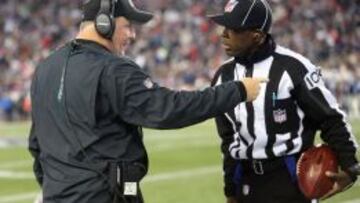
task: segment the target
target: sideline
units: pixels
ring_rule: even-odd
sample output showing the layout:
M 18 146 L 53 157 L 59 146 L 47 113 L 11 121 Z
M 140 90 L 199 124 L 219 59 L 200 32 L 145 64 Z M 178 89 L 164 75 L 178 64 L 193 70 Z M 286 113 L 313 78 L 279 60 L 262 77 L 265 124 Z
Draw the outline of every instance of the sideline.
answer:
M 17 172 L 4 170 L 0 170 L 0 177 L 1 179 L 5 179 L 22 180 L 33 179 L 35 180 L 34 174 L 31 172 Z
M 33 162 L 33 161 L 29 159 L 30 160 L 25 160 L 11 161 L 3 163 L 0 166 L 0 170 L 9 169 L 13 169 L 20 168 L 28 166 L 31 166 Z
M 38 192 L 32 192 L 30 193 L 25 193 L 13 195 L 0 197 L 0 203 L 11 203 L 27 200 L 34 200 L 35 198 L 38 194 Z

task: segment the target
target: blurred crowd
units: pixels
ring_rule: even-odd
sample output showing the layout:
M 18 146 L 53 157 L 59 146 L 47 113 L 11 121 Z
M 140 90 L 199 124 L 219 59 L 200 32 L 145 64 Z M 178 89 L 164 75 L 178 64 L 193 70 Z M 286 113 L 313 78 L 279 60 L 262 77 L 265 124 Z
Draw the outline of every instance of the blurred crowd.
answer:
M 186 0 L 143 0 L 139 2 L 134 0 L 135 4 L 157 13 L 155 19 L 140 29 L 136 40 L 128 54 L 135 58 L 136 62 L 153 76 L 154 80 L 162 85 L 175 89 L 185 89 L 202 88 L 208 85 L 218 66 L 227 58 L 222 49 L 220 36 L 222 29 L 209 20 L 205 15 L 221 12 L 227 1 L 221 0 L 200 0 L 196 1 Z M 356 0 L 269 0 L 273 10 L 273 27 L 271 32 L 278 44 L 288 47 L 308 57 L 322 68 L 322 72 L 327 85 L 341 103 L 342 107 L 354 116 L 359 116 L 360 70 L 360 6 Z M 67 0 L 1 0 L 0 5 L 0 119 L 12 120 L 17 119 L 26 119 L 31 111 L 29 93 L 32 75 L 39 61 L 50 54 L 52 50 L 62 45 L 76 35 L 81 18 L 81 1 Z

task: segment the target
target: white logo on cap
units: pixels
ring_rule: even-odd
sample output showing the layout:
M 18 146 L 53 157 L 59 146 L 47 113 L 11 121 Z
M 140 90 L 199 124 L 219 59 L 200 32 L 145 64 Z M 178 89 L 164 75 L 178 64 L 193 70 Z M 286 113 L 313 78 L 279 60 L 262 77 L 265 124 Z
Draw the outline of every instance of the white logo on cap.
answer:
M 225 8 L 225 12 L 229 12 L 230 13 L 234 10 L 235 6 L 239 3 L 237 0 L 231 0 L 226 4 Z

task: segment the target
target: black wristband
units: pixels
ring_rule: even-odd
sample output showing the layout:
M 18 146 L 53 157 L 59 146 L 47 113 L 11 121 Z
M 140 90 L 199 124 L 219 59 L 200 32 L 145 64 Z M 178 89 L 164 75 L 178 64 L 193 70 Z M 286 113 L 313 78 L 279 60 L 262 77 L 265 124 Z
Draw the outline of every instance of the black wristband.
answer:
M 237 84 L 241 97 L 241 102 L 246 101 L 247 99 L 247 94 L 244 84 L 240 81 L 236 81 L 235 84 Z

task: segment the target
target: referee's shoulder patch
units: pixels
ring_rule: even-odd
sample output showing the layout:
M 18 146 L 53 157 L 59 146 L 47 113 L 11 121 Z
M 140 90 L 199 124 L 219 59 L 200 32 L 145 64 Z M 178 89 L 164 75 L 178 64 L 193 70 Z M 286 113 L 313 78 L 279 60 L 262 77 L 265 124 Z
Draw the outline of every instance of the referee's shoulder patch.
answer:
M 305 75 L 304 79 L 307 86 L 310 90 L 320 86 L 324 85 L 324 83 L 322 77 L 321 70 L 318 66 L 317 68 L 310 71 Z

